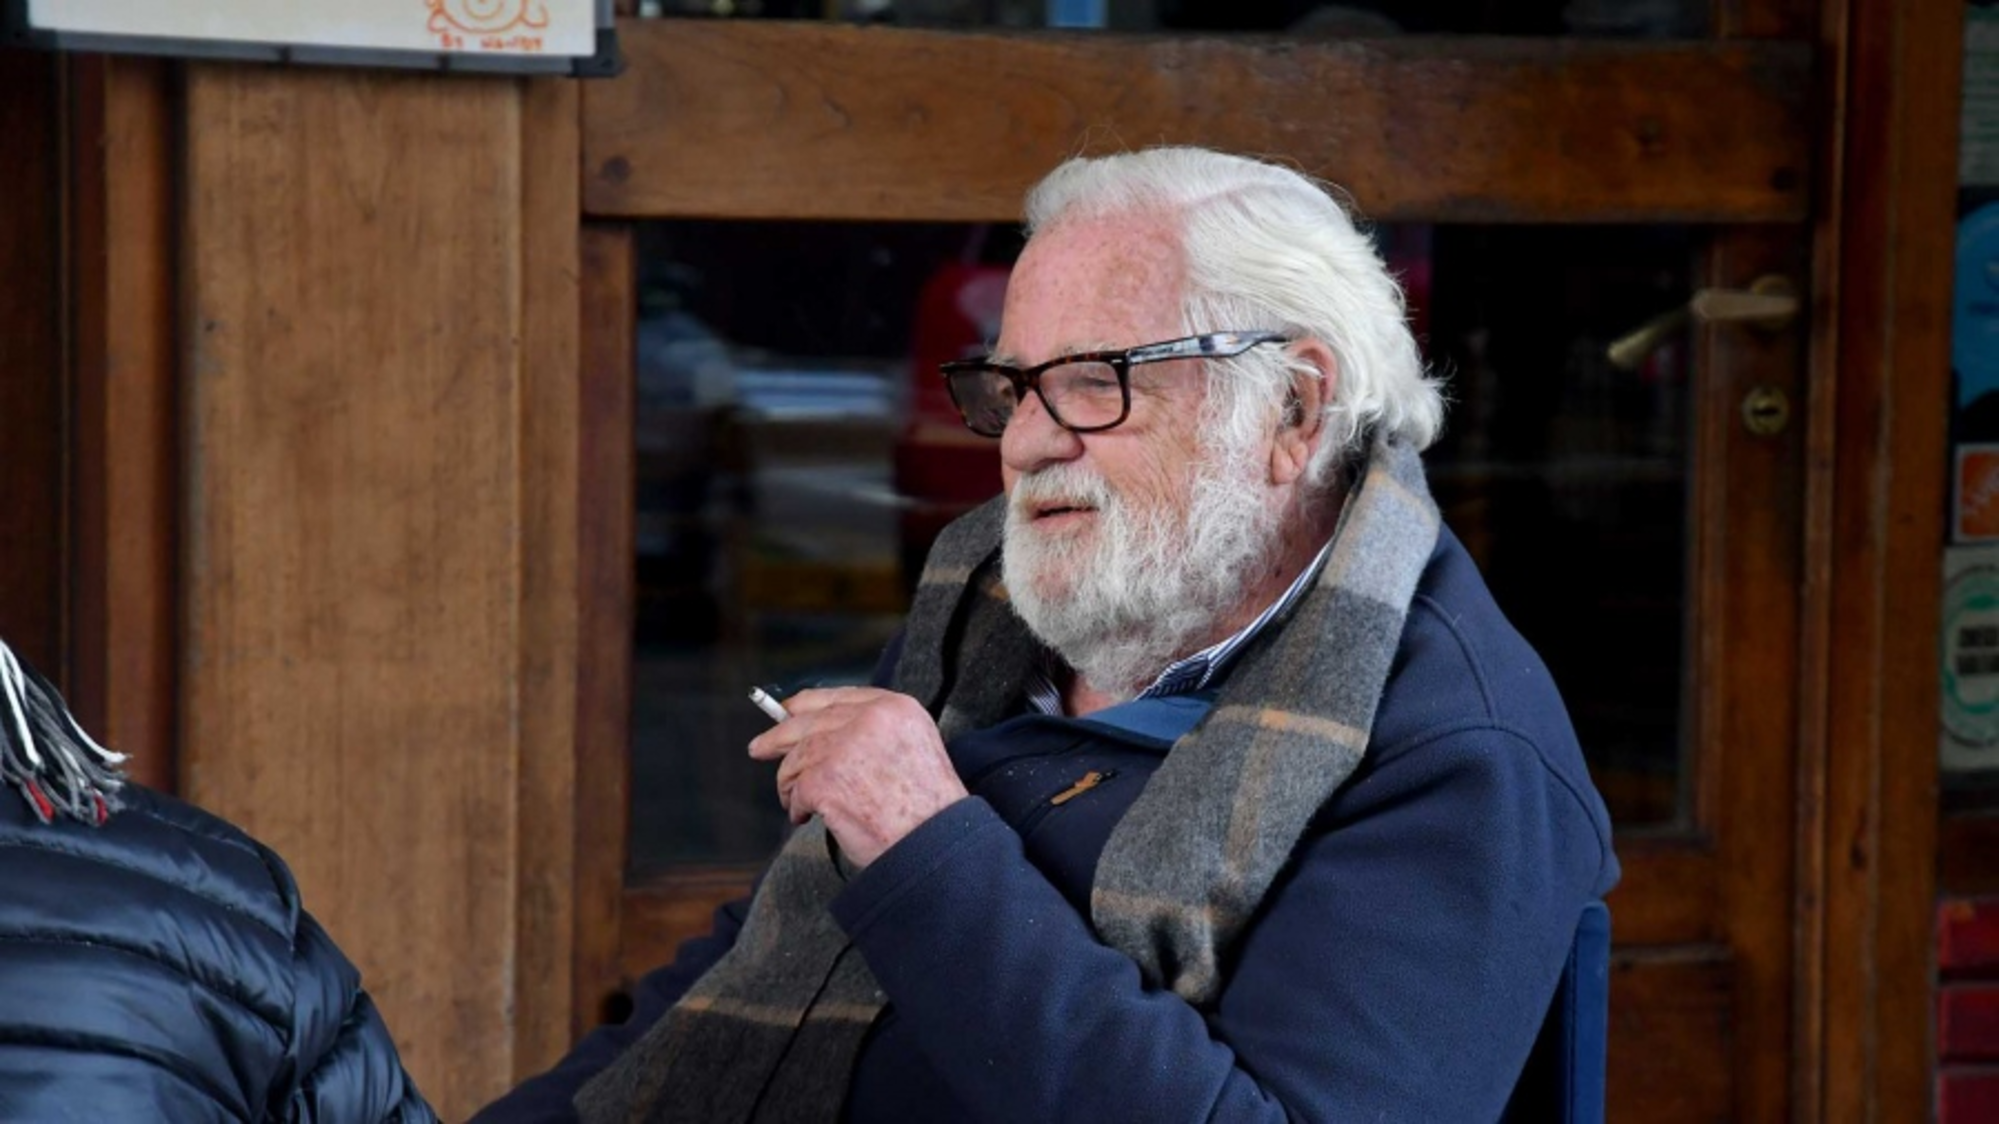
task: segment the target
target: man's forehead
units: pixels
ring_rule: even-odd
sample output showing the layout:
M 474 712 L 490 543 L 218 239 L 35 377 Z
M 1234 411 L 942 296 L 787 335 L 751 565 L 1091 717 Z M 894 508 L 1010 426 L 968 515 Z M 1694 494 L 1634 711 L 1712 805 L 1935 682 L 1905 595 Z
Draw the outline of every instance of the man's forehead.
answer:
M 1096 275 L 1106 283 L 1143 289 L 1167 280 L 1177 281 L 1184 268 L 1184 254 L 1176 224 L 1164 216 L 1149 213 L 1071 221 L 1036 235 L 1029 247 L 1055 268 Z
M 1158 333 L 1174 326 L 1185 274 L 1184 256 L 1174 226 L 1160 215 L 1127 215 L 1110 218 L 1072 221 L 1038 233 L 1027 247 L 1010 287 L 1002 328 L 1003 348 L 994 358 L 1013 364 L 1023 357 L 1006 352 L 1015 344 L 1021 318 L 1031 314 L 1037 322 L 1035 347 L 1042 361 L 1083 352 L 1118 349 L 1158 341 Z

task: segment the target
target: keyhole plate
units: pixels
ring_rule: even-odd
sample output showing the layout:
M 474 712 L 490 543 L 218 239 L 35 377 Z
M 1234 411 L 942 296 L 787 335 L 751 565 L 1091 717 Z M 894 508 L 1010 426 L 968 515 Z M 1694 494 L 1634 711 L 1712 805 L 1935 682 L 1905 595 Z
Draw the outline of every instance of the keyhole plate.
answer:
M 1765 385 L 1753 388 L 1744 398 L 1741 409 L 1744 426 L 1753 435 L 1768 437 L 1781 433 L 1788 424 L 1790 409 L 1788 395 L 1780 388 Z

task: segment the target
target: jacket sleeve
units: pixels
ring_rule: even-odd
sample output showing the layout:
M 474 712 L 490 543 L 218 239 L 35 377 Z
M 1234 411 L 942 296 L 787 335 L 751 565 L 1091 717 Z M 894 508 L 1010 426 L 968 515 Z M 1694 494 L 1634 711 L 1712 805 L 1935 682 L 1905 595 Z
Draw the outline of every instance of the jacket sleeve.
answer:
M 1134 961 L 1097 941 L 1090 925 L 1025 857 L 1020 839 L 980 798 L 967 798 L 922 826 L 857 877 L 833 908 L 957 1103 L 987 1120 L 1078 1119 L 1118 1121 L 1497 1120 L 1538 1030 L 1581 910 L 1615 865 L 1582 804 L 1520 736 L 1488 727 L 1462 731 L 1376 758 L 1333 798 L 1237 947 L 1225 954 L 1228 982 L 1214 1009 L 1204 1012 L 1144 982 Z
M 578 1120 L 573 1101 L 578 1090 L 646 1033 L 679 999 L 693 983 L 733 947 L 751 901 L 746 897 L 718 908 L 710 934 L 681 944 L 672 963 L 643 977 L 632 990 L 633 1010 L 622 1024 L 598 1027 L 582 1040 L 572 1052 L 550 1070 L 528 1080 L 474 1116 L 470 1124 L 556 1124 Z
M 358 973 L 310 914 L 300 913 L 295 949 L 295 1020 L 289 1078 L 274 1093 L 288 1091 L 281 1103 L 273 1104 L 271 1118 L 291 1122 L 351 1121 L 390 1124 L 434 1124 L 438 1119 L 403 1067 L 396 1046 L 377 1008 L 360 986 Z

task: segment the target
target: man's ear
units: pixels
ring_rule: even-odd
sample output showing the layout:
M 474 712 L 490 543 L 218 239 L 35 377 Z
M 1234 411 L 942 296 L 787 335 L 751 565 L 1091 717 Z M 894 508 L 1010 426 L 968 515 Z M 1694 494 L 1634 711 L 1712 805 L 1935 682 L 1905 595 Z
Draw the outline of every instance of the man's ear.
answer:
M 1324 342 L 1314 338 L 1306 338 L 1287 346 L 1290 356 L 1303 364 L 1292 377 L 1280 416 L 1271 453 L 1270 474 L 1273 485 L 1288 485 L 1302 477 L 1325 433 L 1325 409 L 1337 390 L 1338 366 L 1336 356 Z

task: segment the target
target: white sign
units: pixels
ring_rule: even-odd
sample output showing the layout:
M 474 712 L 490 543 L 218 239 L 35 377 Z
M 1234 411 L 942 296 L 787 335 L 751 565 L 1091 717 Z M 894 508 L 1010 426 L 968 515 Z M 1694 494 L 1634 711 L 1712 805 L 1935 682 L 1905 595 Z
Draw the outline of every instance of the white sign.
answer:
M 1999 767 L 1999 548 L 1958 546 L 1945 549 L 1941 650 L 1941 766 L 1944 772 L 1984 771 Z
M 426 58 L 437 65 L 482 67 L 480 63 L 526 63 L 518 69 L 569 69 L 569 62 L 599 54 L 599 28 L 609 26 L 608 5 L 601 0 L 145 0 L 12 0 L 15 6 L 25 5 L 25 36 L 51 45 L 84 48 L 332 61 L 343 57 L 410 63 Z
M 1967 5 L 1960 105 L 1960 187 L 1999 185 L 1999 11 Z

